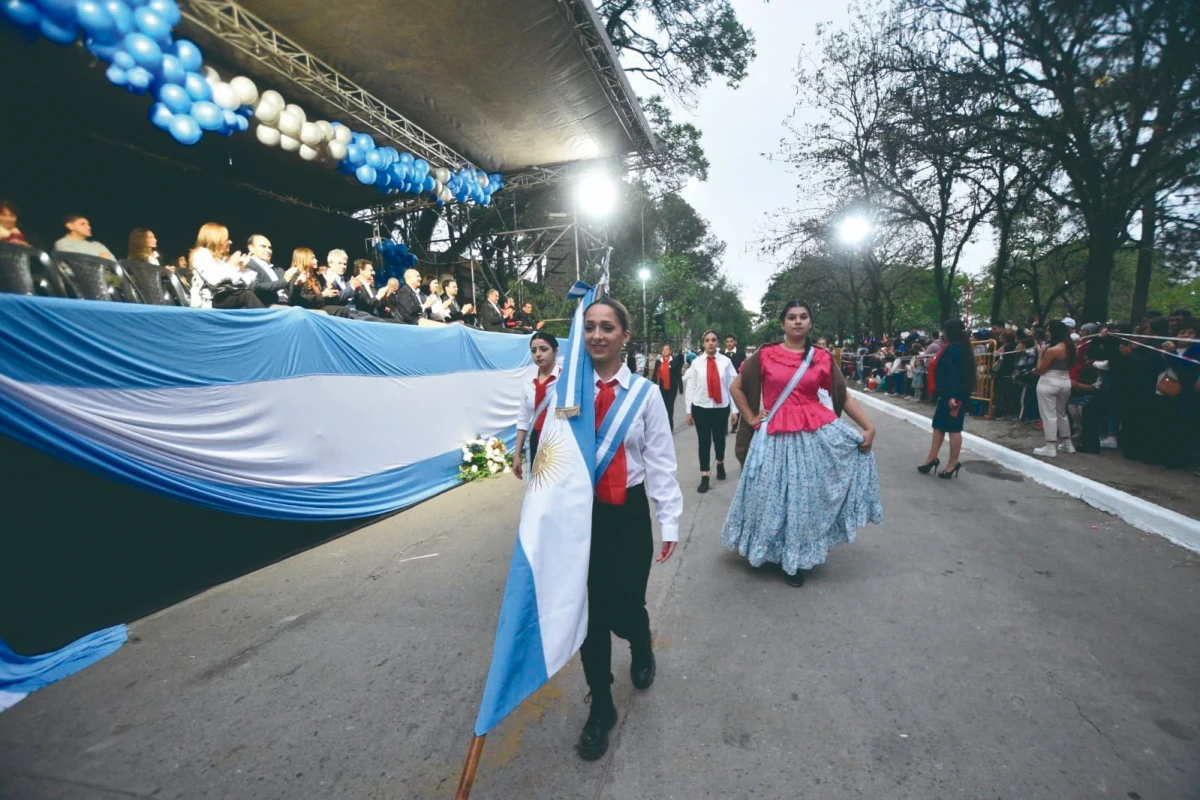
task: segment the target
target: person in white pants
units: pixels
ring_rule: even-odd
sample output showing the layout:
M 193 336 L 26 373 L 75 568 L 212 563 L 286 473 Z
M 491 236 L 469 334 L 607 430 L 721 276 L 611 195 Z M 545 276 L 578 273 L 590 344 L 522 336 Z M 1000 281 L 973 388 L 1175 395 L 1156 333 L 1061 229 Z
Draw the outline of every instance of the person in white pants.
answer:
M 1049 324 L 1049 344 L 1043 353 L 1035 371 L 1040 377 L 1036 390 L 1039 409 L 1047 444 L 1033 451 L 1034 455 L 1045 457 L 1056 457 L 1059 452 L 1074 453 L 1075 449 L 1071 440 L 1067 408 L 1071 391 L 1070 370 L 1074 365 L 1077 357 L 1075 345 L 1070 336 L 1070 331 L 1064 323 L 1056 320 Z

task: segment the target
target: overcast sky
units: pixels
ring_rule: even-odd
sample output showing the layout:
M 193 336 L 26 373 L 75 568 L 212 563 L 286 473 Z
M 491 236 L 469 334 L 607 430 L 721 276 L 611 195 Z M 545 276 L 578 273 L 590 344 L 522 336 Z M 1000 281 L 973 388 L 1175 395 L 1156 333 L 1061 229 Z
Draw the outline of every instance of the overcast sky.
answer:
M 703 145 L 711 164 L 708 182 L 688 187 L 683 194 L 709 222 L 715 234 L 727 243 L 724 271 L 740 287 L 744 304 L 754 312 L 777 265 L 759 251 L 759 244 L 772 215 L 797 203 L 799 178 L 784 165 L 766 160 L 764 154 L 777 152 L 784 133 L 784 119 L 795 107 L 794 70 L 801 47 L 814 45 L 816 25 L 822 21 L 844 26 L 848 18 L 844 5 L 795 0 L 733 0 L 742 21 L 755 32 L 757 56 L 741 86 L 736 91 L 714 81 L 701 95 L 693 110 L 674 108 L 678 119 L 692 122 L 703 131 Z M 971 271 L 982 267 L 991 256 L 991 234 L 987 232 L 964 255 L 964 266 Z M 798 123 L 816 121 L 812 110 L 798 114 Z M 650 93 L 641 85 L 635 86 L 640 95 Z

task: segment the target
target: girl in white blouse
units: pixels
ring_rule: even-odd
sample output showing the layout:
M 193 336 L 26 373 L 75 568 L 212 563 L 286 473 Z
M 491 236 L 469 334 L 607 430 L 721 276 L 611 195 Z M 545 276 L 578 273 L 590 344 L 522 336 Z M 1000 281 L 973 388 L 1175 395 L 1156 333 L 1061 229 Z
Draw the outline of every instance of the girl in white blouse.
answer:
M 556 363 L 558 347 L 557 339 L 550 333 L 539 331 L 531 337 L 530 345 L 531 355 L 537 369 L 536 375 L 526 381 L 518 411 L 516 449 L 513 460 L 513 473 L 517 479 L 523 479 L 523 467 L 524 447 L 527 441 L 529 446 L 529 461 L 531 465 L 536 457 L 541 432 L 554 396 L 550 389 L 551 384 L 555 381 L 559 370 Z
M 588 582 L 588 631 L 580 653 L 590 693 L 590 713 L 579 739 L 578 752 L 585 760 L 599 759 L 608 749 L 608 732 L 618 719 L 611 692 L 611 667 L 612 633 L 630 642 L 632 657 L 630 676 L 635 689 L 649 689 L 656 672 L 645 593 L 655 549 L 648 500 L 653 499 L 663 541 L 657 562 L 665 562 L 675 550 L 683 498 L 675 475 L 676 465 L 673 439 L 661 394 L 651 388 L 643 392 L 640 407 L 628 411 L 633 417 L 622 444 L 595 486 Z M 592 304 L 584 314 L 584 341 L 596 375 L 595 397 L 598 427 L 607 412 L 625 392 L 634 392 L 645 379 L 630 374 L 621 353 L 630 336 L 628 312 L 619 302 L 606 297 Z
M 249 257 L 239 251 L 227 256 L 230 245 L 229 233 L 225 226 L 211 222 L 203 225 L 198 234 L 196 244 L 189 257 L 189 261 L 193 274 L 191 305 L 195 308 L 218 308 L 222 309 L 263 308 L 262 304 L 249 288 L 256 273 L 246 268 Z
M 715 331 L 709 330 L 702 335 L 703 352 L 692 363 L 683 377 L 688 426 L 695 426 L 698 433 L 701 480 L 697 492 L 704 493 L 709 490 L 710 472 L 710 452 L 715 446 L 717 479 L 724 480 L 726 476 L 724 465 L 726 434 L 730 420 L 731 403 L 729 389 L 738 374 L 729 357 L 717 352 L 719 338 Z

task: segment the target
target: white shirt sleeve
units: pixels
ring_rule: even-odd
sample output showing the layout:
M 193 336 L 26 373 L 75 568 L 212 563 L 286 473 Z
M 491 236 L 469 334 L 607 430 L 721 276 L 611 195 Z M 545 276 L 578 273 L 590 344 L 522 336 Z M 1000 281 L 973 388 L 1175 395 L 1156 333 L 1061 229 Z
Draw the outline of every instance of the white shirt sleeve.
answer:
M 683 374 L 683 385 L 685 405 L 685 413 L 691 413 L 691 409 L 696 401 L 697 386 L 696 376 L 699 371 L 688 368 Z
M 210 287 L 214 287 L 224 280 L 228 280 L 234 283 L 246 283 L 241 272 L 224 261 L 217 260 L 207 248 L 200 248 L 193 254 L 192 261 L 193 271 Z
M 673 437 L 669 424 L 665 406 L 660 392 L 651 391 L 643 405 L 643 416 L 645 431 L 645 441 L 642 457 L 646 472 L 645 481 L 648 496 L 654 504 L 663 542 L 678 542 L 679 521 L 683 507 L 682 493 L 676 475 L 677 467 Z
M 518 411 L 516 430 L 528 431 L 531 427 L 534 409 L 533 405 L 534 391 L 532 380 L 527 377 L 524 380 Z

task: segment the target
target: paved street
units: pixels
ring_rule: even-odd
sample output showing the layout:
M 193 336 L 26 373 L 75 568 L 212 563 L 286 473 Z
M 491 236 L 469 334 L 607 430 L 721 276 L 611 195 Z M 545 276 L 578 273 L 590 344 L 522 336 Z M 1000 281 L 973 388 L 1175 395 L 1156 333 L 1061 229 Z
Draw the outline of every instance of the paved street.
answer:
M 958 481 L 941 481 L 913 470 L 927 449 L 928 433 L 875 412 L 886 524 L 862 530 L 857 543 L 837 548 L 801 589 L 789 588 L 778 571 L 752 569 L 717 543 L 734 480 L 698 496 L 694 432 L 680 424 L 677 436 L 685 498 L 680 551 L 652 574 L 649 597 L 660 665 L 653 689 L 634 695 L 627 677 L 628 649 L 616 647 L 618 725 L 609 755 L 597 763 L 580 762 L 572 747 L 586 715 L 582 672 L 575 662 L 489 736 L 473 797 L 488 798 L 1108 798 L 1159 800 L 1200 796 L 1200 557 L 986 462 L 968 460 Z M 0 714 L 0 796 L 7 798 L 444 798 L 452 795 L 477 709 L 514 536 L 521 486 L 508 476 L 466 486 L 375 525 L 208 591 L 131 625 L 131 642 L 112 657 Z

